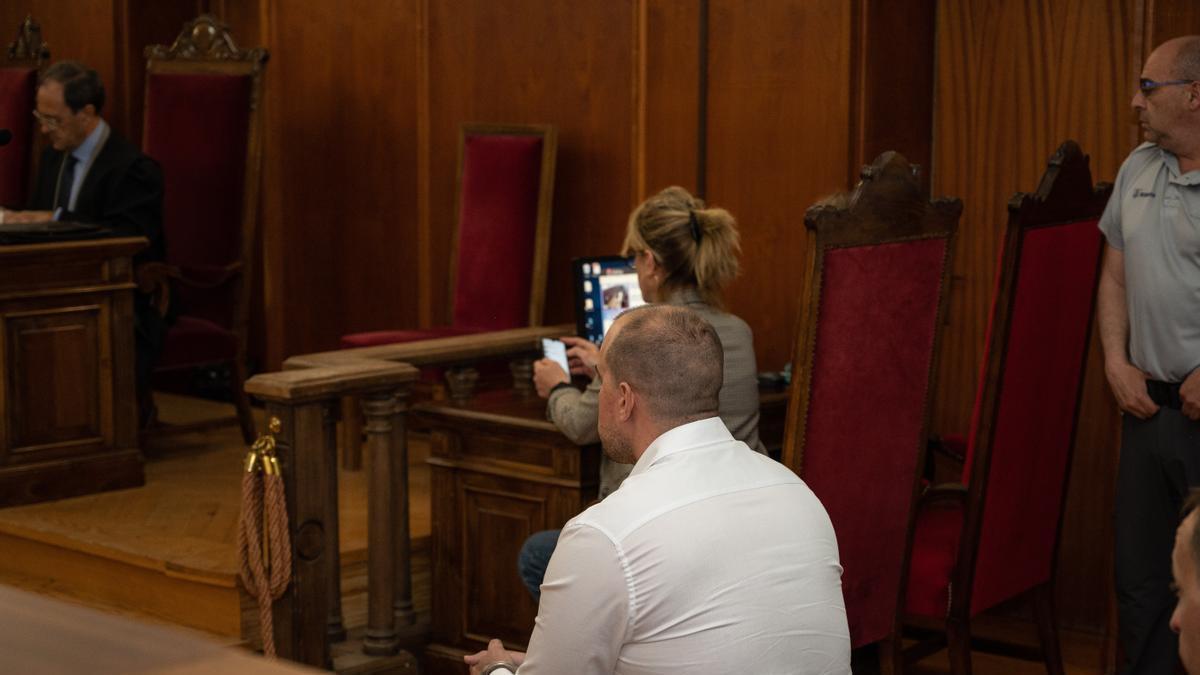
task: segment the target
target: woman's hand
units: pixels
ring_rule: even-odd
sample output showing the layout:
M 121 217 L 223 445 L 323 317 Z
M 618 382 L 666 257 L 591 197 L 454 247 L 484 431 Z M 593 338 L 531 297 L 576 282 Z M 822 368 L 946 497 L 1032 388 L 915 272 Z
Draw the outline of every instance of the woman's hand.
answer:
M 534 362 L 533 367 L 533 381 L 538 395 L 543 398 L 548 398 L 550 392 L 557 384 L 571 381 L 568 374 L 564 372 L 560 365 L 549 359 L 542 359 Z
M 568 346 L 566 353 L 572 374 L 594 377 L 596 373 L 596 364 L 598 360 L 599 348 L 592 342 L 584 338 L 565 336 L 560 339 Z

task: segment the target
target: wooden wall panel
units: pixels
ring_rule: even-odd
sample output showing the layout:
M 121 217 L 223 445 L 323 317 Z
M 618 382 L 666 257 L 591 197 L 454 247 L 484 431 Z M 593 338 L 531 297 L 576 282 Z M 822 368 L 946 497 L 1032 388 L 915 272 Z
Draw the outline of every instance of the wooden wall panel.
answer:
M 1062 140 L 1073 137 L 1090 156 L 1094 180 L 1112 180 L 1121 161 L 1138 141 L 1128 105 L 1136 76 L 1141 4 L 1135 0 L 983 1 L 941 0 L 938 5 L 938 55 L 936 77 L 933 192 L 963 197 L 964 209 L 955 260 L 955 279 L 936 400 L 934 430 L 944 433 L 962 433 L 967 427 L 976 385 L 1007 202 L 1016 190 L 1033 191 L 1050 155 Z M 1065 624 L 1099 630 L 1105 621 L 1111 574 L 1107 553 L 1111 545 L 1111 510 L 1117 439 L 1116 417 L 1093 339 L 1064 526 L 1059 568 L 1060 612 Z
M 114 83 L 116 96 L 111 99 L 118 104 L 114 112 L 120 116 L 109 120 L 128 138 L 139 146 L 141 142 L 144 109 L 145 67 L 144 49 L 150 44 L 171 44 L 186 22 L 196 17 L 204 8 L 204 0 L 114 0 L 116 28 L 114 32 L 116 68 L 119 74 Z
M 701 80 L 701 12 L 705 3 L 688 0 L 644 0 L 639 3 L 639 27 L 635 52 L 638 63 L 634 79 L 639 113 L 633 158 L 635 165 L 636 203 L 668 186 L 677 185 L 697 193 L 700 156 Z
M 772 0 L 755 4 L 752 12 L 739 0 L 712 0 L 710 6 L 708 111 L 708 201 L 727 208 L 738 218 L 742 235 L 742 275 L 728 293 L 729 309 L 753 326 L 759 370 L 779 370 L 791 357 L 795 319 L 802 282 L 805 240 L 803 220 L 806 207 L 822 195 L 845 189 L 850 169 L 850 52 L 851 4 L 837 0 Z
M 268 45 L 271 55 L 266 84 L 267 125 L 264 188 L 264 266 L 268 367 L 275 367 L 286 355 L 336 347 L 339 336 L 345 332 L 415 325 L 416 255 L 415 109 L 417 24 L 414 1 L 392 0 L 385 2 L 323 3 L 270 2 Z
M 596 3 L 548 3 L 541 0 L 472 0 L 458 3 L 431 2 L 427 3 L 428 57 L 427 115 L 428 155 L 423 163 L 428 173 L 428 220 L 422 224 L 428 274 L 422 274 L 422 319 L 436 326 L 450 320 L 449 265 L 455 214 L 455 185 L 458 131 L 464 122 L 551 123 L 558 127 L 558 153 L 545 318 L 548 323 L 573 321 L 570 258 L 614 252 L 622 241 L 626 216 L 636 197 L 631 158 L 635 116 L 631 79 L 635 65 L 632 49 L 637 7 L 631 0 Z

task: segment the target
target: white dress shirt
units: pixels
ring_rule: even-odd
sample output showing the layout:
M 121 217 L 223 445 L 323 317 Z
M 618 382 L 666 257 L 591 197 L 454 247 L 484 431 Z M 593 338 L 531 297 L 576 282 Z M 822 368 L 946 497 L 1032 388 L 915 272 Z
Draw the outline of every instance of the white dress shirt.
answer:
M 849 673 L 850 645 L 840 579 L 841 573 L 834 530 L 823 507 L 806 485 L 785 467 L 735 440 L 718 417 L 676 427 L 653 441 L 620 489 L 572 520 L 564 528 L 543 582 L 538 616 L 521 675 L 710 673 L 767 674 Z

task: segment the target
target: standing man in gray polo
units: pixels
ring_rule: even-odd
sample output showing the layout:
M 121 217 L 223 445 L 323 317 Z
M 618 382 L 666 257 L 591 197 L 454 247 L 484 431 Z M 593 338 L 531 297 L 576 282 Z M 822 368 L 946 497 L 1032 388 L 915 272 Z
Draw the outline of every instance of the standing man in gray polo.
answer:
M 1139 118 L 1145 140 L 1124 162 L 1099 225 L 1107 240 L 1098 298 L 1099 322 L 1107 378 L 1123 416 L 1115 520 L 1115 553 L 1120 632 L 1126 659 L 1122 673 L 1174 673 L 1177 662 L 1177 638 L 1168 625 L 1176 601 L 1171 589 L 1171 557 L 1178 514 L 1190 486 L 1200 485 L 1200 290 L 1200 35 L 1166 41 L 1147 58 L 1132 105 Z

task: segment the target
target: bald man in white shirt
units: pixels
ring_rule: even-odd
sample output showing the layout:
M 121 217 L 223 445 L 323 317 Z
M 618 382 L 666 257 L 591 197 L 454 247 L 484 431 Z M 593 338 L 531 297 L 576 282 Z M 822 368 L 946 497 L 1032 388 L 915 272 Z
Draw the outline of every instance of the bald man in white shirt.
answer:
M 849 674 L 850 644 L 840 581 L 841 570 L 834 531 L 822 504 L 793 472 L 735 440 L 717 415 L 724 360 L 720 340 L 706 320 L 687 308 L 651 305 L 624 313 L 609 331 L 596 368 L 601 376 L 599 434 L 608 458 L 636 465 L 620 489 L 566 524 L 548 568 L 528 654 L 507 651 L 494 639 L 487 650 L 464 657 L 473 675 L 729 673 Z

